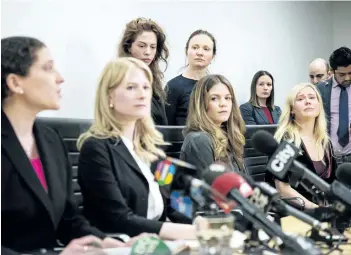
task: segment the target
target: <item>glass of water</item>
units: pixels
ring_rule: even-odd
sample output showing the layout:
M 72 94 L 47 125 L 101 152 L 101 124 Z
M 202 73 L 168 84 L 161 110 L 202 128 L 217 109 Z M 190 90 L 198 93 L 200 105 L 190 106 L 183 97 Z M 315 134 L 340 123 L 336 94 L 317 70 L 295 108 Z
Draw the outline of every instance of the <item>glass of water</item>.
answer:
M 230 255 L 234 252 L 230 245 L 233 233 L 234 223 L 234 216 L 230 214 L 218 214 L 214 215 L 208 214 L 203 215 L 199 216 L 195 219 L 194 224 L 196 228 L 196 235 L 199 242 L 199 254 L 204 255 Z

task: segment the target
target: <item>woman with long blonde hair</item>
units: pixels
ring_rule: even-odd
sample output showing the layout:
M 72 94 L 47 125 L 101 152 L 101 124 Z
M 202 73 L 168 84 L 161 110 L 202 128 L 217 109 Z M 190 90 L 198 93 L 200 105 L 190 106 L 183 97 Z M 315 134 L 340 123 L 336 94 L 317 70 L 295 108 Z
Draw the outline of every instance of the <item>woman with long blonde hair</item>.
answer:
M 84 199 L 84 215 L 96 226 L 107 232 L 121 232 L 133 236 L 137 235 L 143 232 L 154 233 L 165 239 L 187 239 L 195 238 L 195 231 L 192 225 L 165 222 L 167 215 L 170 219 L 172 211 L 165 198 L 161 193 L 161 189 L 155 181 L 151 169 L 151 163 L 166 154 L 158 146 L 166 144 L 163 139 L 162 135 L 155 127 L 150 114 L 153 76 L 148 66 L 140 60 L 133 58 L 120 58 L 115 61 L 109 62 L 104 69 L 97 88 L 96 97 L 94 122 L 88 131 L 80 136 L 77 144 L 80 151 L 78 170 L 78 179 Z
M 300 156 L 296 159 L 307 166 L 307 168 L 313 171 L 320 177 L 324 179 L 328 182 L 332 182 L 335 177 L 336 162 L 334 157 L 331 143 L 327 131 L 327 126 L 321 97 L 315 86 L 309 83 L 303 83 L 295 86 L 288 95 L 278 126 L 275 137 L 279 143 L 282 140 L 292 143 L 301 149 Z M 312 199 L 312 197 L 300 183 L 297 189 L 293 189 L 289 183 L 290 176 L 282 180 L 275 180 L 275 184 L 278 190 L 281 194 L 283 198 L 300 197 L 304 202 L 304 207 L 308 209 L 314 208 L 319 206 Z M 303 182 L 304 186 L 308 188 L 312 187 L 311 183 Z
M 245 127 L 232 86 L 228 80 L 223 75 L 208 75 L 199 80 L 196 84 L 190 97 L 189 110 L 186 127 L 184 131 L 185 139 L 182 146 L 180 158 L 185 161 L 190 163 L 196 165 L 199 170 L 198 177 L 202 177 L 201 169 L 204 169 L 215 161 L 223 161 L 231 165 L 235 170 L 246 172 L 243 159 L 245 139 L 244 135 Z

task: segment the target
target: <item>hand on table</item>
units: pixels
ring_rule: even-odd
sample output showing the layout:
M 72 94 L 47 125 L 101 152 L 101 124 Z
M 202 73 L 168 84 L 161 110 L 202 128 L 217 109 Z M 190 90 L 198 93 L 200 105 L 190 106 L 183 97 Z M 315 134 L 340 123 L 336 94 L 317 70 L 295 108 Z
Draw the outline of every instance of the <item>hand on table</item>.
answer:
M 101 248 L 102 246 L 103 241 L 95 236 L 89 235 L 90 236 L 80 237 L 82 238 L 73 239 L 64 249 L 60 254 L 63 255 L 70 255 L 89 254 L 100 255 L 105 254 Z

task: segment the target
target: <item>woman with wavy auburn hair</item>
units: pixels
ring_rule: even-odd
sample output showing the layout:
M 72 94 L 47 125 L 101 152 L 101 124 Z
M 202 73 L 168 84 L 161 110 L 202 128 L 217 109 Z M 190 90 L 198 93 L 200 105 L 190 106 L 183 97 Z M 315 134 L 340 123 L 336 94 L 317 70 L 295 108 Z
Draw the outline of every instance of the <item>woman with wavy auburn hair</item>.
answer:
M 196 165 L 198 169 L 204 169 L 215 161 L 223 161 L 231 165 L 234 170 L 246 172 L 246 170 L 243 159 L 243 155 L 245 140 L 244 134 L 245 127 L 232 86 L 228 80 L 223 75 L 208 75 L 199 80 L 196 84 L 193 90 L 190 98 L 187 122 L 184 132 L 185 138 L 181 151 L 181 159 L 192 164 Z M 199 172 L 197 176 L 201 177 L 203 173 Z
M 328 136 L 326 120 L 321 97 L 315 86 L 309 83 L 303 83 L 295 86 L 288 95 L 282 114 L 279 121 L 278 128 L 275 134 L 277 141 L 285 140 L 293 144 L 301 149 L 300 155 L 298 156 L 297 160 L 306 165 L 307 168 L 313 171 L 320 177 L 331 183 L 335 178 L 335 170 L 337 166 L 335 159 L 333 155 L 332 145 Z M 304 207 L 310 209 L 318 206 L 313 200 L 311 196 L 300 184 L 296 190 L 292 188 L 289 183 L 290 176 L 282 180 L 275 180 L 275 184 L 278 190 L 284 198 L 299 197 L 303 200 Z M 309 183 L 304 183 L 309 189 L 313 186 Z M 270 174 L 268 178 L 272 178 Z
M 159 65 L 162 61 L 167 69 L 167 60 L 169 55 L 169 51 L 166 45 L 166 36 L 162 28 L 153 20 L 144 18 L 138 18 L 127 23 L 121 40 L 118 46 L 118 57 L 133 57 L 141 60 L 149 66 L 153 76 L 153 81 L 152 85 L 153 89 L 152 104 L 151 111 L 153 120 L 156 125 L 167 125 L 168 123 L 165 110 L 166 94 L 163 88 L 163 82 L 164 74 Z
M 158 146 L 166 144 L 160 132 L 156 130 L 150 114 L 153 76 L 148 66 L 140 60 L 133 58 L 121 58 L 107 64 L 103 72 L 97 89 L 95 107 L 95 116 L 93 124 L 87 132 L 81 135 L 78 141 L 78 146 L 80 153 L 78 168 L 78 179 L 84 199 L 84 213 L 93 225 L 98 226 L 105 232 L 121 232 L 133 236 L 144 232 L 158 234 L 163 239 L 195 239 L 195 231 L 194 226 L 190 225 L 166 222 L 166 216 L 170 218 L 176 214 L 168 205 L 168 201 L 162 196 L 161 188 L 155 180 L 151 170 L 151 163 L 166 154 Z

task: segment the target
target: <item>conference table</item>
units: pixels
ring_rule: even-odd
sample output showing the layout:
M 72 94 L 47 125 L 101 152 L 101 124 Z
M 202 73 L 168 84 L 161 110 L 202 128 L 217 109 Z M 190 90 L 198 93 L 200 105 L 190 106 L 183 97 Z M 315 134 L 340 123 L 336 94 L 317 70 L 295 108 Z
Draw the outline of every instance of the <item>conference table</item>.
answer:
M 311 229 L 311 226 L 294 217 L 290 216 L 282 218 L 281 219 L 281 225 L 284 232 L 291 234 L 298 234 L 304 236 L 305 236 L 307 232 Z M 349 229 L 343 234 L 349 238 L 349 242 L 346 244 L 340 245 L 339 249 L 343 250 L 341 251 L 336 250 L 328 254 L 332 255 L 336 255 L 340 254 L 345 255 L 351 255 L 351 229 Z M 191 255 L 193 254 L 197 254 L 197 246 L 196 242 L 192 241 L 187 243 L 189 244 L 189 245 L 192 249 Z M 324 253 L 328 253 L 328 249 L 322 249 L 323 254 Z M 242 253 L 237 253 L 237 252 L 233 254 L 244 254 Z
M 311 229 L 311 226 L 291 216 L 289 216 L 281 219 L 281 221 L 282 227 L 285 232 L 303 235 L 305 235 L 308 230 Z M 346 244 L 340 245 L 340 247 L 339 247 L 342 251 L 343 252 L 338 251 L 334 251 L 328 254 L 334 255 L 339 254 L 344 254 L 351 255 L 351 229 L 348 229 L 348 230 L 344 232 L 345 236 L 349 238 L 349 242 Z M 324 251 L 327 252 L 327 250 Z
M 291 234 L 297 234 L 305 236 L 307 232 L 311 229 L 311 226 L 291 216 L 281 218 L 281 225 L 284 232 Z M 195 241 L 177 241 L 167 243 L 171 249 L 171 246 L 176 247 L 179 252 L 172 254 L 180 254 L 193 255 L 198 254 L 198 242 L 194 240 Z M 347 255 L 351 255 L 351 228 L 344 233 L 344 234 L 350 239 L 348 243 L 339 246 L 342 251 L 336 250 L 328 254 L 335 255 L 340 255 L 338 254 Z M 121 249 L 120 248 L 116 249 L 110 249 L 106 250 L 107 255 L 121 255 L 130 254 L 130 248 Z M 322 253 L 326 253 L 330 250 L 326 249 L 322 249 Z M 242 254 L 246 254 L 241 252 L 234 252 L 233 255 Z

